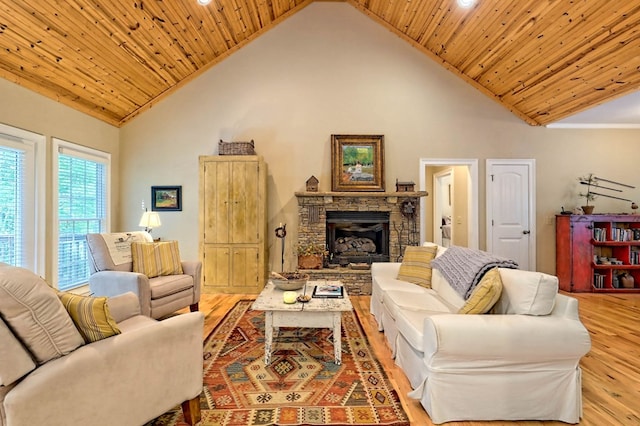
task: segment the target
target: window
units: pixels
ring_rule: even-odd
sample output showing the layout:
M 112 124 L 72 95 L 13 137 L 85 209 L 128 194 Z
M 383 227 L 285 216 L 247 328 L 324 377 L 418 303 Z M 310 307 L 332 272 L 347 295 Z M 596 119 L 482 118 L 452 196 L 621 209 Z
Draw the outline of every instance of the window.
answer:
M 57 213 L 57 285 L 60 290 L 69 290 L 86 284 L 89 276 L 89 267 L 86 240 L 86 234 L 106 232 L 108 225 L 108 199 L 110 155 L 102 152 L 54 139 L 57 153 L 56 167 L 57 183 L 56 197 Z
M 44 224 L 44 174 L 37 171 L 44 171 L 44 136 L 0 124 L 0 262 L 29 269 L 43 275 L 44 263 Z

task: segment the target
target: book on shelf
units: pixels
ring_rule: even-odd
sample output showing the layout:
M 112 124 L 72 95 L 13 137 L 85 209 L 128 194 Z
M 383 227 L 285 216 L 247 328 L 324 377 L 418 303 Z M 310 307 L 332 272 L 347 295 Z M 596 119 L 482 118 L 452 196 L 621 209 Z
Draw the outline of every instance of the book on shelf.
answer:
M 596 288 L 600 288 L 600 289 L 604 288 L 604 284 L 605 276 L 601 274 L 595 273 L 594 275 L 594 279 L 593 286 Z
M 594 228 L 593 231 L 593 238 L 595 241 L 599 241 L 603 242 L 606 241 L 606 229 L 604 228 Z
M 325 284 L 323 285 L 318 285 L 314 288 L 313 292 L 312 297 L 317 298 L 343 298 L 343 287 L 339 285 Z
M 631 229 L 626 228 L 612 227 L 611 232 L 611 240 L 620 242 L 627 241 L 631 241 L 633 238 L 633 230 Z
M 593 237 L 594 241 L 604 242 L 608 241 L 619 242 L 633 241 L 640 240 L 640 229 L 634 228 L 633 229 L 616 227 L 615 226 L 610 229 L 610 235 L 608 239 L 607 234 L 607 229 L 605 228 L 593 227 Z

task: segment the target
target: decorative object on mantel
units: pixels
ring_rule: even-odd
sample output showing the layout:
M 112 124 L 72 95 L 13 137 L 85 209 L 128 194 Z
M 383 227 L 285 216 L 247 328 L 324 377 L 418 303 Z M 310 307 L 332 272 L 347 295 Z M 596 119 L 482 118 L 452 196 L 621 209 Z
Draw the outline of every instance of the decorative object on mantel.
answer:
M 384 191 L 384 135 L 331 135 L 332 143 L 331 149 L 332 169 L 332 191 L 340 192 L 357 191 Z
M 221 138 L 218 147 L 218 151 L 219 155 L 256 155 L 254 148 L 254 140 L 247 142 L 224 142 Z
M 588 186 L 586 192 L 579 193 L 580 197 L 585 197 L 586 201 L 586 205 L 581 207 L 584 213 L 588 215 L 593 213 L 594 206 L 589 204 L 589 202 L 594 200 L 596 196 L 600 196 L 630 202 L 632 203 L 632 209 L 634 203 L 628 199 L 599 192 L 594 192 L 593 188 L 600 190 L 612 191 L 621 193 L 623 190 L 618 188 L 614 188 L 601 184 L 601 182 L 612 185 L 628 188 L 635 189 L 634 186 L 626 184 L 595 176 L 592 172 L 591 174 L 578 178 L 579 184 Z
M 298 244 L 297 252 L 298 254 L 298 269 L 322 269 L 323 265 L 323 258 L 325 250 L 325 246 L 311 242 L 309 243 L 304 243 Z
M 318 192 L 319 181 L 316 177 L 312 175 L 306 182 L 306 191 L 309 192 Z
M 414 191 L 415 183 L 411 181 L 412 182 L 399 182 L 397 178 L 396 181 L 396 192 L 412 192 Z

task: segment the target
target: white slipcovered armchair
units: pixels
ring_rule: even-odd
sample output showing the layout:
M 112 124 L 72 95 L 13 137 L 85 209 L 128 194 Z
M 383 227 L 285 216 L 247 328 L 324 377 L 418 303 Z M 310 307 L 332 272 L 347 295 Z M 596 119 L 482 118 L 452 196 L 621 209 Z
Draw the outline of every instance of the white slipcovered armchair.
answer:
M 150 278 L 141 273 L 133 272 L 133 266 L 130 245 L 132 241 L 147 242 L 153 242 L 151 235 L 146 232 L 137 232 L 93 234 L 86 235 L 90 264 L 90 271 L 89 286 L 93 295 L 111 297 L 128 292 L 132 292 L 138 296 L 142 314 L 157 319 L 189 306 L 192 312 L 197 311 L 201 292 L 201 279 L 202 263 L 198 261 L 181 261 L 183 274 L 175 275 L 167 275 Z

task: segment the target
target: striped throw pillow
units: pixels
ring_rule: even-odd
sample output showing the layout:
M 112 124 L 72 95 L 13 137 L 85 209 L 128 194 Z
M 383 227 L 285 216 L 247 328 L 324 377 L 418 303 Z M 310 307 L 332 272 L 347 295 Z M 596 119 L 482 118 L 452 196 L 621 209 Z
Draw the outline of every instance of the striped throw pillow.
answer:
M 461 314 L 484 314 L 490 311 L 500 297 L 502 293 L 503 286 L 500 274 L 497 268 L 493 268 L 484 275 L 476 287 L 473 291 L 463 307 L 457 312 Z
M 150 278 L 167 275 L 178 275 L 183 273 L 178 245 L 177 241 L 148 243 L 136 242 L 131 242 L 132 260 L 132 266 L 133 272 L 141 273 Z
M 431 261 L 435 258 L 437 251 L 437 246 L 406 246 L 402 262 L 396 279 L 413 283 L 427 288 L 431 288 L 431 282 L 432 274 Z
M 58 296 L 85 342 L 89 343 L 101 340 L 121 333 L 109 310 L 106 297 L 90 297 L 69 293 L 60 292 Z

